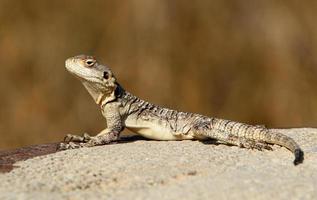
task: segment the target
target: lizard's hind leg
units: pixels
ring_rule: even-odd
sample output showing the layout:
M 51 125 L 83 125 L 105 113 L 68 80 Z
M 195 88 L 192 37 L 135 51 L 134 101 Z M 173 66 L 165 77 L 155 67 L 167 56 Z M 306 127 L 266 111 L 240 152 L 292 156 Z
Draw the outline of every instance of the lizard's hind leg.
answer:
M 261 142 L 248 139 L 244 138 L 237 138 L 235 142 L 237 146 L 249 149 L 256 149 L 260 151 L 265 150 L 263 149 L 269 150 L 273 150 L 271 146 L 268 144 L 264 142 Z
M 203 135 L 213 139 L 215 139 L 224 143 L 249 149 L 253 149 L 262 150 L 266 149 L 268 150 L 272 150 L 272 148 L 267 143 L 260 141 L 256 141 L 254 140 L 236 136 L 225 131 L 223 131 L 214 129 L 210 131 L 200 131 L 198 133 L 197 131 L 198 135 Z

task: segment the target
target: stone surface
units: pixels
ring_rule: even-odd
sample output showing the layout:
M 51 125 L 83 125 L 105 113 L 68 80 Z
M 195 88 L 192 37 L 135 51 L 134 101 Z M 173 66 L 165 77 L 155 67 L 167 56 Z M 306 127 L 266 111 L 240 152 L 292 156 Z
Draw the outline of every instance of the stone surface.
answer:
M 317 129 L 307 128 L 287 129 L 276 130 L 292 137 L 298 142 L 305 152 L 305 158 L 304 163 L 295 167 L 292 163 L 294 158 L 291 152 L 276 145 L 273 146 L 274 151 L 262 151 L 242 149 L 234 146 L 207 144 L 197 141 L 156 141 L 134 140 L 103 146 L 58 152 L 33 158 L 15 163 L 15 168 L 10 172 L 0 174 L 0 199 L 317 199 Z
M 50 153 L 55 153 L 57 148 L 58 143 L 54 143 L 50 144 L 47 144 L 35 145 L 12 150 L 2 151 L 0 151 L 0 173 L 7 172 L 11 171 L 14 167 L 14 163 L 18 161 L 24 160 L 38 156 L 43 155 L 52 154 Z

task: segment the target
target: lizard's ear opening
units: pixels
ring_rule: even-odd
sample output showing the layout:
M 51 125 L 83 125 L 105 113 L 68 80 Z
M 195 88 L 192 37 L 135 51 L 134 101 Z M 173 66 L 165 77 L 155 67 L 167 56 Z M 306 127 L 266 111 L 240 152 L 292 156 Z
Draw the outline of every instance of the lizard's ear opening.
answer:
M 103 74 L 103 78 L 105 79 L 109 79 L 109 73 L 106 71 L 104 71 Z

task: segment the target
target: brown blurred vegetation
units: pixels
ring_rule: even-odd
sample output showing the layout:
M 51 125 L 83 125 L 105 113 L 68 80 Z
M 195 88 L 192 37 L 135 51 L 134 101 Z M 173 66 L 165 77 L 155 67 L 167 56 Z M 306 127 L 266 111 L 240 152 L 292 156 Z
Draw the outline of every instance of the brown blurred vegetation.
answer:
M 0 133 L 0 149 L 17 147 L 32 144 L 58 141 L 67 133 L 97 132 L 104 127 L 104 122 L 98 108 L 89 95 L 78 81 L 65 71 L 64 62 L 66 58 L 79 54 L 92 54 L 111 67 L 122 84 L 126 89 L 146 100 L 172 108 L 255 124 L 265 124 L 270 127 L 317 126 L 317 91 L 315 87 L 317 82 L 317 0 L 306 1 L 250 0 L 241 1 L 227 0 L 172 1 L 168 0 L 126 0 L 88 1 L 80 0 L 72 1 L 0 0 Z

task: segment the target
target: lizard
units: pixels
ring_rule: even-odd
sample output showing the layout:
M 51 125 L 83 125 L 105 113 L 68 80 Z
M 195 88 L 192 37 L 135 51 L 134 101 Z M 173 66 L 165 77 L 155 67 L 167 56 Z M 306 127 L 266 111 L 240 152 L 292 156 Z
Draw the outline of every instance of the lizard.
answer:
M 269 145 L 276 144 L 286 148 L 294 154 L 295 158 L 292 164 L 297 165 L 303 162 L 304 158 L 304 153 L 297 143 L 291 138 L 281 133 L 265 128 L 265 126 L 251 125 L 234 121 L 210 117 L 198 114 L 177 111 L 152 104 L 137 97 L 125 90 L 119 83 L 111 69 L 105 65 L 99 63 L 93 56 L 83 55 L 79 55 L 67 59 L 65 63 L 66 70 L 79 79 L 101 110 L 102 115 L 106 120 L 106 128 L 96 135 L 91 136 L 85 132 L 82 136 L 70 134 L 65 135 L 64 141 L 59 144 L 58 149 L 63 150 L 85 147 L 90 147 L 112 143 L 120 140 L 120 134 L 125 128 L 148 139 L 161 140 L 201 140 L 212 139 L 225 144 L 237 146 L 244 148 L 262 150 L 264 149 L 273 150 Z

